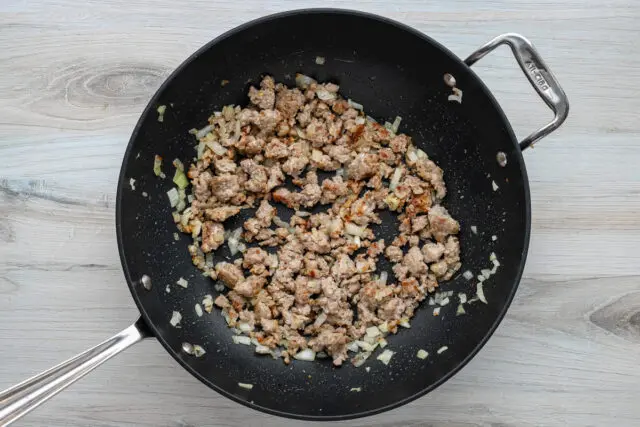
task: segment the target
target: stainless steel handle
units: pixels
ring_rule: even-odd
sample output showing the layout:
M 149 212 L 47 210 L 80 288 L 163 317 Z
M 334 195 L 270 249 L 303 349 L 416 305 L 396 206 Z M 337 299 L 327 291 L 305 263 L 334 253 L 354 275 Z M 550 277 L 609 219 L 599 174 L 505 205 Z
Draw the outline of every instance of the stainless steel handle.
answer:
M 0 393 L 0 426 L 5 426 L 10 424 L 37 407 L 112 357 L 145 338 L 151 336 L 142 320 L 137 322 L 111 338 L 84 352 L 56 366 L 10 388 Z
M 569 113 L 569 103 L 566 95 L 559 83 L 530 41 L 521 35 L 513 33 L 507 33 L 497 37 L 481 47 L 464 60 L 469 67 L 500 45 L 505 44 L 509 46 L 519 65 L 538 94 L 555 114 L 551 122 L 532 133 L 520 142 L 520 149 L 524 150 L 540 139 L 551 133 L 563 123 Z

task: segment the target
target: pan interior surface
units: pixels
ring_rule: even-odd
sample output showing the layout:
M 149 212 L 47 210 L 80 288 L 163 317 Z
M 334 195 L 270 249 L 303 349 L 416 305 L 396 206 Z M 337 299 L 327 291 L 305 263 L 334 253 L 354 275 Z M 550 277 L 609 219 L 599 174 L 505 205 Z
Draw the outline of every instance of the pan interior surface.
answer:
M 517 288 L 526 257 L 530 220 L 528 184 L 524 164 L 508 121 L 484 85 L 458 58 L 430 39 L 405 26 L 371 15 L 346 11 L 316 10 L 284 13 L 254 21 L 221 36 L 188 59 L 162 86 L 143 114 L 129 144 L 120 176 L 117 205 L 118 241 L 124 270 L 135 300 L 151 329 L 171 354 L 196 377 L 220 393 L 253 408 L 283 416 L 314 420 L 345 419 L 374 414 L 398 406 L 426 393 L 450 377 L 477 352 L 501 320 Z M 488 257 L 494 251 L 502 266 L 484 285 L 488 305 L 479 302 L 466 306 L 466 315 L 456 316 L 457 297 L 435 317 L 425 300 L 410 323 L 411 327 L 389 337 L 389 348 L 396 353 L 387 367 L 373 356 L 359 369 L 348 363 L 337 369 L 327 360 L 312 362 L 294 361 L 288 366 L 267 356 L 255 356 L 252 347 L 232 343 L 232 333 L 218 310 L 198 318 L 193 308 L 206 294 L 217 295 L 212 282 L 194 267 L 186 249 L 191 237 L 182 234 L 177 242 L 166 192 L 173 186 L 171 159 L 178 158 L 188 165 L 195 156 L 195 139 L 187 130 L 205 126 L 209 114 L 227 104 L 246 105 L 248 85 L 257 84 L 265 73 L 292 87 L 297 72 L 340 84 L 342 95 L 363 104 L 367 113 L 382 122 L 402 116 L 401 132 L 406 133 L 444 169 L 448 193 L 443 203 L 461 224 L 462 270 L 450 281 L 442 284 L 440 289 L 466 293 L 471 299 L 475 294 L 475 279 L 467 282 L 460 273 L 493 267 Z M 462 104 L 446 100 L 452 90 L 444 84 L 443 75 L 451 72 L 463 94 Z M 207 352 L 199 359 L 181 352 L 182 342 L 201 345 Z M 165 180 L 156 177 L 152 170 L 155 153 L 164 157 Z M 169 322 L 173 309 L 182 313 L 181 329 L 172 327 Z M 143 273 L 151 277 L 152 289 L 148 291 L 137 283 Z M 497 151 L 506 152 L 508 162 L 505 168 L 496 163 Z M 167 105 L 163 123 L 158 122 L 156 107 Z M 190 282 L 186 290 L 174 284 L 181 276 Z M 415 356 L 420 348 L 430 353 L 424 361 Z M 226 249 L 216 255 L 215 263 L 227 257 Z M 237 220 L 224 226 L 233 229 L 242 223 Z M 238 386 L 240 382 L 254 385 L 251 390 Z M 318 56 L 326 58 L 323 66 L 315 63 Z M 135 178 L 135 191 L 128 183 Z M 449 350 L 437 354 L 444 345 Z

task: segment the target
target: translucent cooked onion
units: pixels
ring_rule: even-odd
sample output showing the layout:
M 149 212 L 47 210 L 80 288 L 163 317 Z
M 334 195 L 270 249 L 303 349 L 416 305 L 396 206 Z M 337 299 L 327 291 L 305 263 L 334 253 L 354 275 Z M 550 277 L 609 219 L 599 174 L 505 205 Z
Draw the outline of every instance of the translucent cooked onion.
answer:
M 235 344 L 251 345 L 251 341 L 250 337 L 242 335 L 233 335 L 231 338 Z
M 362 237 L 364 236 L 366 232 L 366 228 L 364 227 L 359 226 L 353 223 L 347 222 L 345 225 L 345 234 Z
M 325 322 L 327 318 L 327 314 L 325 312 L 321 312 L 317 317 L 314 323 L 315 328 L 316 327 L 319 327 Z
M 259 344 L 255 346 L 255 352 L 259 354 L 269 354 L 271 353 L 271 349 L 269 347 Z
M 354 356 L 353 360 L 352 358 L 352 363 L 355 367 L 359 367 L 363 365 L 367 359 L 371 356 L 371 352 L 361 352 Z
M 448 350 L 448 346 L 444 346 L 440 347 L 437 351 L 438 354 L 442 354 L 444 352 Z
M 381 272 L 379 280 L 378 280 L 380 284 L 381 285 L 383 286 L 387 284 L 388 276 L 388 272 L 386 271 L 382 271 L 384 272 Z
M 177 311 L 173 311 L 172 314 L 172 316 L 170 320 L 170 324 L 174 327 L 177 327 L 180 322 L 181 322 L 182 318 L 182 317 L 181 313 Z
M 467 270 L 463 273 L 463 277 L 467 280 L 471 280 L 473 277 L 473 273 L 471 271 Z
M 476 294 L 479 300 L 485 304 L 489 304 L 488 303 L 484 294 L 483 287 L 483 283 L 481 282 L 480 281 L 477 285 L 477 287 Z
M 356 102 L 350 99 L 347 100 L 349 106 L 354 109 L 362 111 L 364 107 L 363 106 L 363 105 Z
M 424 360 L 425 359 L 428 357 L 428 352 L 423 349 L 419 349 L 417 353 L 417 358 Z
M 177 282 L 175 283 L 184 288 L 187 288 L 188 286 L 188 281 L 181 277 L 177 280 Z
M 154 157 L 154 164 L 153 169 L 154 173 L 156 176 L 160 176 L 162 173 L 162 157 L 156 154 Z
M 254 327 L 253 327 L 249 324 L 245 322 L 239 322 L 238 325 L 238 329 L 243 332 L 248 333 L 254 330 Z
M 399 133 L 398 132 L 399 127 L 403 117 L 397 116 L 391 126 L 391 131 L 395 134 Z
M 398 185 L 402 175 L 402 168 L 398 167 L 394 171 L 392 178 L 389 185 L 389 190 L 393 191 L 394 190 L 396 189 L 397 185 Z
M 198 317 L 201 317 L 203 315 L 203 311 L 201 306 L 199 305 L 201 304 L 196 303 L 195 306 L 195 311 Z
M 337 98 L 337 94 L 335 93 L 330 92 L 325 89 L 320 89 L 316 91 L 316 93 L 317 97 L 321 100 L 325 101 L 330 100 L 334 100 Z
M 254 387 L 253 384 L 242 383 L 240 382 L 239 381 L 238 386 L 245 389 L 250 390 Z
M 285 228 L 289 229 L 290 227 L 290 226 L 287 222 L 283 221 L 280 217 L 274 215 L 273 222 L 277 227 Z
M 211 144 L 211 148 L 214 153 L 219 156 L 221 156 L 227 153 L 227 149 L 220 144 L 219 142 L 215 141 Z
M 378 354 L 377 360 L 381 361 L 384 365 L 388 365 L 392 357 L 395 353 L 389 349 L 385 349 L 379 356 Z
M 307 348 L 295 354 L 293 357 L 298 360 L 305 361 L 311 361 L 315 360 L 316 354 L 314 351 L 309 348 Z
M 316 81 L 310 77 L 300 73 L 297 73 L 295 79 L 296 85 L 300 88 L 305 89 L 310 85 L 314 83 L 316 83 Z
M 214 129 L 214 126 L 210 124 L 199 130 L 195 133 L 196 138 L 198 138 L 199 139 L 204 137 L 205 136 Z
M 166 193 L 169 199 L 170 205 L 172 207 L 176 207 L 179 202 L 179 196 L 178 192 L 176 188 L 172 188 Z

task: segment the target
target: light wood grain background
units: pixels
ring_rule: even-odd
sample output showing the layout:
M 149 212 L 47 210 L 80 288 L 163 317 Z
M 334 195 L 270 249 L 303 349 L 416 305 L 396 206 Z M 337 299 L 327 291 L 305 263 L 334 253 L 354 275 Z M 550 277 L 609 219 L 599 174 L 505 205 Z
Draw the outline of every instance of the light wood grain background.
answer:
M 42 370 L 115 333 L 137 317 L 120 269 L 114 230 L 115 187 L 121 160 L 132 128 L 143 107 L 168 73 L 198 47 L 222 32 L 257 16 L 283 10 L 312 6 L 348 7 L 381 14 L 407 23 L 432 36 L 463 57 L 489 39 L 508 30 L 522 33 L 534 42 L 566 90 L 573 108 L 563 128 L 526 153 L 533 203 L 533 229 L 529 260 L 522 284 L 508 316 L 483 351 L 453 379 L 428 396 L 399 409 L 370 418 L 340 424 L 346 426 L 640 426 L 640 74 L 640 3 L 635 0 L 444 1 L 406 0 L 323 1 L 117 0 L 2 0 L 0 10 L 0 389 Z M 24 419 L 22 425 L 57 426 L 284 426 L 305 425 L 251 411 L 212 392 L 180 368 L 155 341 L 148 340 L 110 362 Z M 520 137 L 549 120 L 550 114 L 529 87 L 506 48 L 486 57 L 475 68 L 496 94 Z

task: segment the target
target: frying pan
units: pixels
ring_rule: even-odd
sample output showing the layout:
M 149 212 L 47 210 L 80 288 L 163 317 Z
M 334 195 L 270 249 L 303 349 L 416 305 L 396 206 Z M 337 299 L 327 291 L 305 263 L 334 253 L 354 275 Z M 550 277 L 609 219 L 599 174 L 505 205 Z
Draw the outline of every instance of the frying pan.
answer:
M 133 325 L 95 347 L 0 394 L 0 422 L 6 425 L 33 409 L 105 361 L 144 338 L 155 337 L 186 370 L 214 390 L 246 406 L 275 415 L 308 420 L 339 420 L 371 415 L 400 406 L 423 395 L 449 379 L 474 356 L 494 332 L 514 296 L 525 264 L 531 224 L 529 185 L 521 151 L 558 127 L 568 115 L 568 100 L 559 85 L 530 42 L 516 33 L 498 36 L 463 61 L 429 37 L 400 23 L 365 13 L 344 10 L 314 9 L 281 13 L 247 23 L 220 36 L 192 55 L 166 80 L 147 106 L 134 130 L 123 160 L 117 191 L 116 221 L 119 250 L 125 278 L 142 317 Z M 396 353 L 387 367 L 371 357 L 366 364 L 370 371 L 347 364 L 336 369 L 329 360 L 284 364 L 279 360 L 255 355 L 251 347 L 233 344 L 230 331 L 218 311 L 198 318 L 192 307 L 207 294 L 217 295 L 211 280 L 195 269 L 187 252 L 188 235 L 175 242 L 171 210 L 165 194 L 171 187 L 171 179 L 158 179 L 152 172 L 154 154 L 190 163 L 195 154 L 193 140 L 186 130 L 203 126 L 211 112 L 229 104 L 247 105 L 246 90 L 266 73 L 292 86 L 296 71 L 308 74 L 319 80 L 340 83 L 342 95 L 362 103 L 369 114 L 382 121 L 402 115 L 402 129 L 443 168 L 449 192 L 444 203 L 461 225 L 462 270 L 477 272 L 490 266 L 489 254 L 494 251 L 502 266 L 484 285 L 487 302 L 468 305 L 466 316 L 455 316 L 456 303 L 442 308 L 441 315 L 435 318 L 429 306 L 418 309 L 410 327 L 389 338 L 389 345 Z M 500 106 L 470 66 L 499 45 L 508 45 L 528 80 L 556 116 L 550 123 L 518 142 Z M 466 281 L 460 273 L 441 288 L 473 295 L 476 280 Z M 451 90 L 443 81 L 443 74 L 452 73 L 464 95 L 461 103 L 447 101 Z M 182 328 L 172 327 L 169 322 L 173 309 L 183 313 Z M 202 357 L 194 357 L 188 344 L 199 344 L 207 351 Z M 389 242 L 394 227 L 383 227 L 377 232 Z M 157 106 L 167 105 L 163 123 L 157 122 Z M 173 285 L 180 276 L 189 281 L 187 290 Z M 246 216 L 227 222 L 227 230 L 239 226 Z M 420 348 L 431 354 L 425 361 L 415 356 Z M 506 154 L 506 166 L 496 162 L 497 152 Z M 217 261 L 228 256 L 224 249 L 216 253 Z M 323 66 L 316 63 L 317 55 L 326 58 Z M 449 349 L 439 354 L 435 351 L 444 346 Z M 253 384 L 251 391 L 239 383 Z M 128 181 L 135 179 L 135 191 Z

